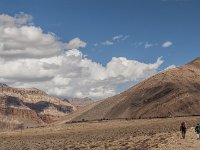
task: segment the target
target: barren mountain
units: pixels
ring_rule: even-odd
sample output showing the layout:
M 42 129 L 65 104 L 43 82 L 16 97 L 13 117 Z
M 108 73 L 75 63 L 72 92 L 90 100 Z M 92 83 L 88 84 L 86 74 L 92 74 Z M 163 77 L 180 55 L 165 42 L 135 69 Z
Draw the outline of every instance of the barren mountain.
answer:
M 124 92 L 115 96 L 106 99 L 84 112 L 72 119 L 73 120 L 80 120 L 84 119 L 87 120 L 106 119 L 125 118 L 143 118 L 166 117 L 183 116 L 200 115 L 200 58 L 198 58 L 183 66 L 163 71 L 147 79 Z
M 7 85 L 3 83 L 0 83 L 0 87 L 7 87 Z
M 79 108 L 90 104 L 94 102 L 93 100 L 88 97 L 84 97 L 86 98 L 71 98 L 68 100 L 70 104 L 71 104 L 77 108 Z
M 17 125 L 21 123 L 23 123 L 27 126 L 34 126 L 45 123 L 49 123 L 55 120 L 60 117 L 65 115 L 77 109 L 74 106 L 67 102 L 63 101 L 62 100 L 48 95 L 44 92 L 35 88 L 31 88 L 27 89 L 23 88 L 15 88 L 7 86 L 6 87 L 3 83 L 1 87 L 0 85 L 0 117 L 1 121 L 0 124 L 4 124 L 5 127 L 7 123 L 8 125 L 13 124 Z

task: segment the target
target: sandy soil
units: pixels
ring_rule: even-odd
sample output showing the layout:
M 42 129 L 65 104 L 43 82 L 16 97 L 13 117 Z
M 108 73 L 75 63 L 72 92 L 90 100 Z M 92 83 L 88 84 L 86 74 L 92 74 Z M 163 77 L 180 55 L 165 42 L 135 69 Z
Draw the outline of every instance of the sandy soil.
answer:
M 165 144 L 161 143 L 159 144 L 157 149 L 168 150 L 199 150 L 200 148 L 200 140 L 197 139 L 197 136 L 194 131 L 194 128 L 192 128 L 188 130 L 186 137 L 186 139 L 182 139 L 181 136 L 182 135 L 178 132 L 171 134 L 169 134 L 169 138 L 167 139 L 167 143 Z
M 75 150 L 84 149 L 88 149 L 101 150 L 105 149 L 110 150 L 128 149 L 133 150 L 146 150 L 150 149 L 155 150 L 197 150 L 200 144 L 200 140 L 196 140 L 196 135 L 191 127 L 195 125 L 198 122 L 200 122 L 200 117 L 188 117 L 186 118 L 173 118 L 165 119 L 133 120 L 118 120 L 95 122 L 90 122 L 78 123 L 59 125 L 56 126 L 54 125 L 46 127 L 27 129 L 22 131 L 2 132 L 0 134 L 0 150 L 19 150 L 44 150 L 71 149 Z M 178 131 L 179 129 L 179 125 L 183 120 L 187 121 L 189 128 L 186 139 L 181 139 Z

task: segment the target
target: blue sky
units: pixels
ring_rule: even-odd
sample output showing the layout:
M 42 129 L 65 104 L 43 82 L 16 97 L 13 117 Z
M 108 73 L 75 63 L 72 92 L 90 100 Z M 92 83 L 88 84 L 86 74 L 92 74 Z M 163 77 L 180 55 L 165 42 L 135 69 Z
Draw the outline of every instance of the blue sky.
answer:
M 47 32 L 52 32 L 59 36 L 63 41 L 67 41 L 74 37 L 78 37 L 87 42 L 87 46 L 82 51 L 83 53 L 88 55 L 88 57 L 100 63 L 105 64 L 114 56 L 118 57 L 123 56 L 130 59 L 134 59 L 145 62 L 151 62 L 161 55 L 165 62 L 162 67 L 173 64 L 177 65 L 181 65 L 200 55 L 200 22 L 199 18 L 200 10 L 200 1 L 196 0 L 113 0 L 61 0 L 57 1 L 53 0 L 44 1 L 34 0 L 17 0 L 13 1 L 1 0 L 0 13 L 4 13 L 12 15 L 21 12 L 27 13 L 32 15 L 35 24 Z M 115 35 L 126 35 L 130 36 L 125 41 L 117 42 L 109 46 L 100 45 L 95 48 L 94 44 L 103 42 L 107 40 L 111 40 Z M 144 46 L 134 46 L 134 43 L 141 42 L 147 42 L 158 45 L 145 49 Z M 166 41 L 170 41 L 174 44 L 168 48 L 162 48 L 161 45 Z
M 200 21 L 199 17 L 200 11 L 200 0 L 56 0 L 18 0 L 12 1 L 4 0 L 0 0 L 0 14 L 5 14 L 11 16 L 13 16 L 22 12 L 29 15 L 33 18 L 31 22 L 33 26 L 42 29 L 43 33 L 51 32 L 63 43 L 70 41 L 71 39 L 78 38 L 88 44 L 84 46 L 80 46 L 79 50 L 83 55 L 87 55 L 87 59 L 97 63 L 101 64 L 105 67 L 112 59 L 114 57 L 118 58 L 123 57 L 129 60 L 134 60 L 145 64 L 154 63 L 160 56 L 164 61 L 157 70 L 161 70 L 171 65 L 180 66 L 190 61 L 195 58 L 200 56 Z M 121 85 L 119 85 L 115 88 L 123 87 L 121 91 L 127 87 L 126 85 L 139 80 L 140 79 L 132 80 Z

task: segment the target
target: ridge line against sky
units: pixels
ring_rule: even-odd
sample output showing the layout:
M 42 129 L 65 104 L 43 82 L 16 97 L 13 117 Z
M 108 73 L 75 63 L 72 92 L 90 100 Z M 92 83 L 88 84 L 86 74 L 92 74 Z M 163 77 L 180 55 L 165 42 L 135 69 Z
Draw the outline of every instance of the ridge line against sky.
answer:
M 184 64 L 200 55 L 199 28 L 200 22 L 197 20 L 198 16 L 200 3 L 195 0 L 156 0 L 150 2 L 146 0 L 140 1 L 128 1 L 124 2 L 119 0 L 115 1 L 96 1 L 86 0 L 84 4 L 81 0 L 69 1 L 62 1 L 56 2 L 50 0 L 47 7 L 44 2 L 38 2 L 37 8 L 34 1 L 21 1 L 21 5 L 11 6 L 9 2 L 5 1 L 0 1 L 0 35 L 0 82 L 6 83 L 11 86 L 24 87 L 36 87 L 46 91 L 50 94 L 62 97 L 83 97 L 102 98 L 114 95 L 128 88 L 150 76 L 160 71 Z

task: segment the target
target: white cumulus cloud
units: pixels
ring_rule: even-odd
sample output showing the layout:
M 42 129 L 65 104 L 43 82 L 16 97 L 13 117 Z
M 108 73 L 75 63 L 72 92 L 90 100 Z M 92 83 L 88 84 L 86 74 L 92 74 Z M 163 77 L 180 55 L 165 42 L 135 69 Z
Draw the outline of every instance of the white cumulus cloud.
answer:
M 13 17 L 6 14 L 1 14 L 0 17 L 0 25 L 1 27 L 5 26 L 3 27 L 8 27 L 19 26 L 25 24 L 30 23 L 32 19 L 32 16 L 21 12 L 22 13 L 17 14 Z
M 104 42 L 102 42 L 102 45 L 113 45 L 113 42 L 108 40 Z
M 112 40 L 115 41 L 122 41 L 126 40 L 129 36 L 130 35 L 117 35 L 113 37 Z
M 25 59 L 18 59 L 10 61 L 8 60 L 0 59 L 0 68 L 1 72 L 0 77 L 4 82 L 14 86 L 25 87 L 36 87 L 42 89 L 46 91 L 50 94 L 65 97 L 92 97 L 99 98 L 111 96 L 118 93 L 116 89 L 118 85 L 133 81 L 137 82 L 144 79 L 149 76 L 153 75 L 157 72 L 159 67 L 163 62 L 160 57 L 156 62 L 151 64 L 147 64 L 133 60 L 129 60 L 123 56 L 118 58 L 114 57 L 104 66 L 91 60 L 87 58 L 77 49 L 73 49 L 61 54 L 61 55 L 49 58 L 43 58 L 33 59 L 29 58 Z
M 170 41 L 167 41 L 163 43 L 162 46 L 162 47 L 167 48 L 173 45 L 174 44 Z
M 166 68 L 163 70 L 167 70 L 171 69 L 176 68 L 176 65 L 171 65 Z
M 113 37 L 113 41 L 118 40 L 124 37 L 122 36 L 124 35 L 118 35 Z
M 77 48 L 85 47 L 87 44 L 78 38 L 75 38 L 66 43 L 58 40 L 57 36 L 52 33 L 45 33 L 41 28 L 34 26 L 31 22 L 32 16 L 22 13 L 14 16 L 4 15 L 0 15 L 0 82 L 6 83 L 11 86 L 22 87 L 35 87 L 44 90 L 50 94 L 62 97 L 88 97 L 101 98 L 111 96 L 118 93 L 117 86 L 132 82 L 138 82 L 158 72 L 160 65 L 164 62 L 160 57 L 152 63 L 146 63 L 128 59 L 124 57 L 113 57 L 105 66 L 88 58 Z M 108 42 L 107 42 L 107 44 L 113 44 Z
M 145 48 L 149 48 L 153 46 L 154 45 L 148 42 L 147 41 L 144 45 Z
M 66 48 L 69 49 L 76 49 L 85 47 L 87 45 L 86 42 L 83 41 L 78 38 L 75 38 L 71 40 L 70 39 L 69 43 L 66 44 Z
M 66 43 L 59 41 L 55 34 L 51 33 L 52 32 L 47 33 L 43 33 L 45 32 L 39 27 L 33 26 L 31 22 L 32 16 L 22 13 L 18 14 L 13 17 L 5 14 L 1 15 L 0 16 L 0 53 L 1 57 L 8 58 L 42 58 L 51 57 L 56 55 L 60 55 L 63 51 L 63 49 L 68 49 L 85 47 L 86 43 L 82 41 L 78 38 L 75 38 Z
M 113 45 L 117 42 L 124 41 L 130 36 L 128 35 L 118 35 L 114 36 L 111 40 L 107 40 L 103 42 L 99 43 L 102 45 L 107 46 Z M 95 47 L 99 45 L 100 44 L 96 43 L 94 45 Z

